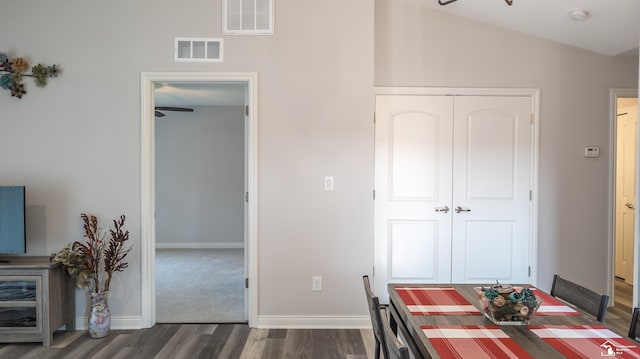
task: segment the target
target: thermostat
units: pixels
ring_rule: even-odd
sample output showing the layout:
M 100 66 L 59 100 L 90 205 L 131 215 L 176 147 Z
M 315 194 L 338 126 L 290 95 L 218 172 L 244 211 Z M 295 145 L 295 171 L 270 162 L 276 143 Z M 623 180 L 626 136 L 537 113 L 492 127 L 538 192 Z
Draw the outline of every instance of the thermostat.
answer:
M 599 147 L 597 146 L 591 146 L 589 147 L 585 147 L 585 151 L 584 156 L 587 157 L 596 158 L 594 157 L 599 157 Z

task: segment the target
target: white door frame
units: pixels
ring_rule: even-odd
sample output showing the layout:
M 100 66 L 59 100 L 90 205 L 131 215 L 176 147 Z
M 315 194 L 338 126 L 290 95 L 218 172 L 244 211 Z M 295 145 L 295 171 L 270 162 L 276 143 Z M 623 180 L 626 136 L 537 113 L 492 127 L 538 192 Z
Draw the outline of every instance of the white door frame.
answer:
M 531 228 L 530 233 L 530 258 L 531 268 L 529 277 L 532 285 L 537 285 L 537 272 L 538 260 L 537 255 L 538 235 L 539 171 L 539 135 L 540 121 L 539 117 L 540 109 L 540 89 L 532 88 L 451 88 L 429 87 L 374 87 L 374 95 L 445 95 L 454 96 L 458 95 L 477 96 L 530 96 L 532 101 L 533 125 L 531 144 L 532 144 L 531 173 L 532 194 L 530 212 L 530 224 Z
M 258 188 L 257 181 L 258 159 L 257 90 L 258 82 L 257 73 L 251 72 L 244 73 L 236 72 L 227 73 L 209 72 L 141 72 L 141 79 L 141 326 L 146 329 L 155 325 L 156 302 L 155 298 L 155 164 L 154 89 L 154 82 L 212 83 L 229 84 L 247 84 L 247 102 L 249 109 L 247 116 L 246 141 L 247 160 L 246 177 L 246 189 L 250 199 L 247 204 L 245 230 L 245 274 L 251 286 L 244 292 L 249 326 L 257 321 L 258 294 L 257 277 L 257 208 Z
M 610 94 L 609 159 L 609 193 L 608 248 L 608 274 L 607 278 L 608 282 L 608 295 L 610 296 L 609 307 L 614 305 L 615 282 L 614 278 L 615 270 L 615 235 L 616 217 L 615 212 L 616 188 L 615 184 L 616 174 L 616 152 L 617 138 L 616 134 L 617 124 L 617 102 L 619 97 L 638 97 L 638 89 L 624 88 L 610 88 Z M 634 221 L 634 273 L 633 286 L 634 285 L 632 307 L 638 307 L 639 287 L 638 257 L 640 232 L 640 218 L 636 210 Z M 636 197 L 640 192 L 639 169 L 640 157 L 636 151 Z

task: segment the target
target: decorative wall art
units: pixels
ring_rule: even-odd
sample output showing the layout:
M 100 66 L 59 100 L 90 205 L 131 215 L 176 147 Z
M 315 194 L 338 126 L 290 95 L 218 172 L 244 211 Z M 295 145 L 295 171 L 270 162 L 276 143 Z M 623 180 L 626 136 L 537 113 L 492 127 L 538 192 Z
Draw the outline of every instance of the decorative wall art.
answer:
M 29 68 L 29 63 L 24 57 L 17 57 L 10 59 L 6 53 L 0 51 L 0 88 L 11 91 L 11 96 L 20 99 L 27 92 L 23 83 L 23 77 L 32 77 L 38 87 L 45 87 L 49 78 L 57 77 L 60 72 L 59 66 L 55 65 L 48 66 L 41 63 L 31 67 L 31 73 L 25 73 Z

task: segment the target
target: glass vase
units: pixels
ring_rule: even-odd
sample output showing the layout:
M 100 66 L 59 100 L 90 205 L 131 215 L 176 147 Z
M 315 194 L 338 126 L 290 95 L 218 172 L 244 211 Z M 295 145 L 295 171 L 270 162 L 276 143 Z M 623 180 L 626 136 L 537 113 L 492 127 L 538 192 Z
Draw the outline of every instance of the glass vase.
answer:
M 106 292 L 91 293 L 91 304 L 88 322 L 88 327 L 91 338 L 102 338 L 108 336 L 110 332 L 111 318 L 108 303 L 108 291 L 104 291 Z

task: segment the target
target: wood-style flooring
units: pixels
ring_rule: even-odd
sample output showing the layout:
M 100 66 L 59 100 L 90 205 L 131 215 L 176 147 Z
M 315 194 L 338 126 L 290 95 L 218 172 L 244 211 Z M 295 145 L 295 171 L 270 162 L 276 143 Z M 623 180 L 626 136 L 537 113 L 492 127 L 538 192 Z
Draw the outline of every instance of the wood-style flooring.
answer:
M 317 329 L 251 329 L 245 324 L 159 324 L 149 329 L 122 331 L 112 331 L 108 337 L 103 339 L 91 339 L 86 331 L 55 334 L 52 348 L 45 348 L 39 343 L 15 344 L 0 344 L 0 358 L 5 359 L 45 359 L 54 358 L 75 359 L 98 358 L 112 359 L 123 358 L 149 359 L 214 358 L 278 359 L 283 358 L 308 359 L 360 359 L 373 358 L 374 346 L 372 330 L 342 329 L 331 330 Z M 623 336 L 627 334 L 631 315 L 630 300 L 632 287 L 617 281 L 615 306 L 609 308 L 606 318 L 605 324 Z
M 76 359 L 97 358 L 113 359 L 122 358 L 130 359 L 161 358 L 173 359 L 186 358 L 229 358 L 234 359 L 243 358 L 250 359 L 269 358 L 350 359 L 360 359 L 373 358 L 374 344 L 372 330 L 344 329 L 251 329 L 245 324 L 160 324 L 148 329 L 125 331 L 112 331 L 108 337 L 101 339 L 92 339 L 86 331 L 56 334 L 52 348 L 45 348 L 36 343 L 20 344 L 0 344 L 0 358 Z

